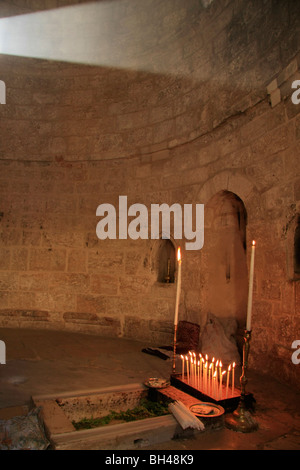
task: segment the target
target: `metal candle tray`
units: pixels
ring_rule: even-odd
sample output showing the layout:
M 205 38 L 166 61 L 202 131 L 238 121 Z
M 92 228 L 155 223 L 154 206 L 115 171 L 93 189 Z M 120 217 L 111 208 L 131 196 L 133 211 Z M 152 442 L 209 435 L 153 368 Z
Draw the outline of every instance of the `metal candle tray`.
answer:
M 203 402 L 208 402 L 215 403 L 221 406 L 225 409 L 225 412 L 230 412 L 234 411 L 237 407 L 239 403 L 240 399 L 240 389 L 235 388 L 233 397 L 230 392 L 228 398 L 223 398 L 218 400 L 204 393 L 200 390 L 192 386 L 193 385 L 182 379 L 182 374 L 178 374 L 174 373 L 176 374 L 171 374 L 170 380 L 170 384 L 176 388 L 183 391 L 196 398 Z M 248 408 L 252 408 L 255 401 L 253 395 L 250 393 L 246 393 L 245 398 L 245 406 Z M 225 388 L 223 384 L 223 391 Z

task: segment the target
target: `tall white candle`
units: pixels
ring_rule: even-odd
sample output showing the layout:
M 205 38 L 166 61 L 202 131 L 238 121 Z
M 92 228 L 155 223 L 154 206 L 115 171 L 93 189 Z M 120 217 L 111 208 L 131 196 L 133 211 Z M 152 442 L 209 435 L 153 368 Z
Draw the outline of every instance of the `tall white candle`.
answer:
M 178 323 L 178 314 L 180 297 L 181 287 L 181 255 L 180 246 L 177 251 L 178 271 L 177 282 L 176 301 L 175 308 L 174 325 L 176 326 Z
M 251 331 L 251 325 L 252 307 L 253 289 L 254 269 L 255 248 L 256 243 L 253 239 L 252 243 L 251 258 L 250 265 L 249 282 L 248 301 L 247 312 L 246 329 L 247 331 Z
M 232 397 L 234 394 L 234 387 L 235 383 L 234 385 L 235 379 L 235 362 L 233 362 L 232 367 Z
M 184 379 L 184 357 L 185 356 L 181 355 L 182 363 L 182 382 Z

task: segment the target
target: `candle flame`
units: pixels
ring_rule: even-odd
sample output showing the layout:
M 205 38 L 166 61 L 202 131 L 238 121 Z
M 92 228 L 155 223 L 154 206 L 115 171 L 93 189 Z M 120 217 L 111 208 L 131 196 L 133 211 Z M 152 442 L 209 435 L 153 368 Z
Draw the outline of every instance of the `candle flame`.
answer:
M 218 359 L 216 362 L 216 367 L 218 367 L 219 361 Z
M 180 359 L 184 359 L 184 356 L 183 355 L 179 356 L 182 358 Z
M 226 371 L 223 371 L 222 373 L 222 377 L 225 373 L 226 375 Z
M 220 359 L 219 367 L 222 368 L 222 363 Z
M 228 371 L 232 370 L 231 369 L 231 363 L 228 367 Z
M 234 368 L 236 364 L 234 363 L 236 362 L 233 362 L 232 367 Z
M 254 239 L 252 242 L 252 246 L 255 246 L 256 245 L 256 241 Z
M 216 370 L 213 375 L 213 378 L 216 378 L 217 372 Z
M 180 247 L 178 247 L 177 254 L 177 261 L 181 261 L 181 252 Z
M 210 370 L 212 367 L 212 362 L 209 367 Z

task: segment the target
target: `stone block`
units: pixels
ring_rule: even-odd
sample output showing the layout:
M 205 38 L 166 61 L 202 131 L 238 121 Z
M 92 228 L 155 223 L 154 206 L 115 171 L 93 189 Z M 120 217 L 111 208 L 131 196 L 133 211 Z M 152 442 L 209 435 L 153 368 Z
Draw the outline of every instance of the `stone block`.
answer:
M 69 292 L 84 293 L 89 291 L 90 285 L 90 280 L 88 274 L 76 273 L 52 273 L 49 277 L 49 291 L 55 290 L 56 292 L 63 291 Z
M 93 324 L 98 323 L 99 319 L 97 315 L 98 314 L 90 313 L 71 312 L 67 312 L 63 314 L 63 319 L 67 322 L 83 324 Z
M 270 94 L 270 99 L 272 108 L 273 108 L 278 104 L 280 103 L 281 99 L 281 93 L 280 89 L 277 89 Z
M 104 273 L 102 274 L 91 274 L 90 279 L 90 289 L 91 293 L 95 294 L 108 295 L 118 295 L 118 289 L 119 283 L 117 275 L 109 275 Z
M 87 251 L 85 250 L 70 250 L 67 255 L 67 271 L 70 272 L 86 272 L 87 268 L 87 262 L 86 264 L 87 258 Z
M 44 291 L 35 292 L 35 302 L 36 308 L 46 309 L 52 312 L 62 312 L 71 310 L 76 311 L 76 294 L 68 292 L 60 292 L 50 291 L 52 292 Z
M 125 295 L 137 295 L 149 292 L 150 288 L 150 279 L 147 278 L 147 276 L 141 276 L 127 275 L 126 277 L 124 276 L 120 276 L 120 294 Z
M 0 270 L 9 270 L 10 266 L 10 250 L 11 249 L 7 248 L 0 247 Z
M 1 272 L 0 270 L 0 290 L 3 291 L 17 291 L 19 283 L 18 274 L 17 272 Z
M 91 251 L 88 254 L 88 272 L 92 273 L 96 273 L 106 271 L 119 271 L 123 268 L 124 258 L 123 252 L 119 251 L 109 251 L 109 252 L 101 250 Z
M 261 292 L 262 298 L 272 300 L 281 300 L 281 295 L 282 285 L 280 281 L 275 282 L 275 281 L 266 280 L 262 280 L 261 285 Z
M 267 87 L 267 93 L 270 94 L 275 91 L 278 87 L 277 79 L 274 79 Z
M 11 258 L 11 269 L 14 271 L 23 271 L 27 269 L 28 253 L 28 252 L 27 248 L 14 248 L 10 251 L 12 251 Z
M 29 256 L 29 269 L 36 271 L 40 270 L 43 271 L 64 271 L 66 266 L 66 250 L 62 249 L 55 249 L 31 248 Z
M 101 314 L 103 315 L 106 311 L 106 303 L 105 296 L 103 295 L 88 295 L 78 294 L 77 297 L 77 311 L 81 312 L 85 312 L 93 314 Z
M 277 80 L 278 86 L 281 86 L 283 82 L 287 81 L 297 70 L 298 69 L 297 58 L 296 58 L 290 62 L 282 71 L 278 76 Z

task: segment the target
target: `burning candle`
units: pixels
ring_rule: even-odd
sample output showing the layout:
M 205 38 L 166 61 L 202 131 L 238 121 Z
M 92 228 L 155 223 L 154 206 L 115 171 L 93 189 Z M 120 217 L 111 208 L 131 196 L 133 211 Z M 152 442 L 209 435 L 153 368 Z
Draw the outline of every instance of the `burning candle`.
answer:
M 228 398 L 228 393 L 229 383 L 229 379 L 231 367 L 231 363 L 228 367 L 227 374 L 226 390 L 226 398 Z
M 185 356 L 186 363 L 187 373 L 187 380 L 189 384 L 189 361 L 187 356 Z
M 194 378 L 193 375 L 193 359 L 191 354 L 190 356 L 190 376 L 191 384 L 193 385 Z
M 248 300 L 247 313 L 246 329 L 247 331 L 251 331 L 251 325 L 252 305 L 253 289 L 254 269 L 255 248 L 256 241 L 255 243 L 254 239 L 252 242 L 251 259 L 250 265 L 249 282 Z
M 214 374 L 214 370 L 215 364 L 214 366 L 215 359 L 213 356 L 212 361 L 212 375 Z
M 208 395 L 211 395 L 212 391 L 211 389 L 212 384 L 211 379 L 212 381 L 212 363 L 210 363 L 209 368 L 208 385 L 208 389 L 207 391 Z
M 181 355 L 182 363 L 182 382 L 184 379 L 184 357 L 185 356 Z
M 207 393 L 207 369 L 208 363 L 206 362 L 204 366 L 204 392 Z
M 197 388 L 199 391 L 200 387 L 200 360 L 198 360 L 197 365 Z
M 217 371 L 216 369 L 213 375 L 213 385 L 212 394 L 213 398 L 217 399 Z
M 219 372 L 220 388 L 222 387 L 221 381 L 222 379 L 222 362 L 220 359 L 219 366 Z
M 220 382 L 219 395 L 219 399 L 222 399 L 223 391 L 222 389 L 223 387 L 222 383 L 223 379 L 223 375 L 226 374 L 226 371 L 223 371 L 220 377 Z
M 233 362 L 232 367 L 232 397 L 234 394 L 234 386 L 235 376 L 234 372 L 235 366 L 235 362 Z
M 177 251 L 178 271 L 177 284 L 176 299 L 175 310 L 174 325 L 177 326 L 178 322 L 178 316 L 179 304 L 181 288 L 181 255 L 180 246 Z
M 190 360 L 190 366 L 191 380 L 191 384 L 194 385 L 194 369 L 193 358 L 191 355 Z
M 221 360 L 220 359 L 219 366 L 219 377 L 221 377 L 222 373 L 222 367 L 223 365 Z
M 203 387 L 203 367 L 204 361 L 203 357 L 201 357 L 200 366 L 200 386 L 202 390 Z
M 197 373 L 196 368 L 196 356 L 195 352 L 192 353 L 193 357 L 193 364 L 194 380 L 194 386 L 196 386 L 196 371 Z

